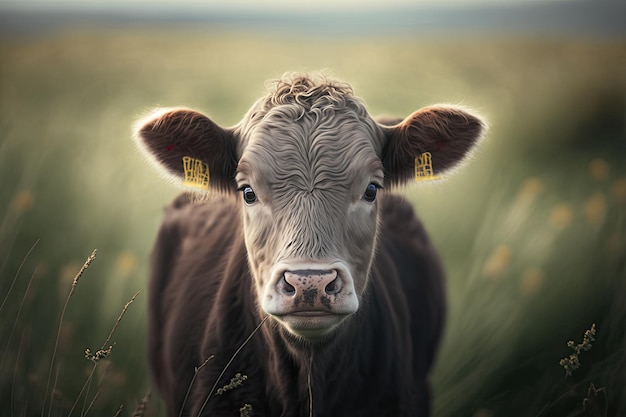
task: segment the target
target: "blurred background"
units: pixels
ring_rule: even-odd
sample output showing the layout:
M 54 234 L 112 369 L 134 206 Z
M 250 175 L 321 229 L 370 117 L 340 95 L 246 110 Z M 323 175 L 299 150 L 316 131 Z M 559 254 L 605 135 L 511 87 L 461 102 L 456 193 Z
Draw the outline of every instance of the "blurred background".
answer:
M 434 374 L 434 416 L 617 416 L 626 414 L 626 26 L 624 1 L 581 0 L 419 1 L 398 0 L 234 1 L 73 1 L 0 0 L 0 381 L 0 416 L 130 415 L 145 405 L 144 416 L 165 415 L 154 391 L 150 400 L 140 403 L 151 387 L 144 357 L 148 258 L 165 207 L 180 191 L 164 182 L 143 159 L 131 141 L 131 126 L 147 109 L 157 106 L 188 106 L 205 112 L 223 126 L 235 124 L 265 89 L 264 82 L 285 72 L 324 70 L 351 83 L 372 114 L 404 116 L 423 106 L 444 102 L 470 106 L 489 120 L 491 131 L 469 164 L 444 181 L 397 190 L 410 198 L 440 251 L 448 276 L 449 320 Z M 570 358 L 586 332 L 596 325 L 591 349 Z M 95 247 L 98 254 L 72 291 L 72 280 Z M 111 346 L 113 351 L 95 365 L 83 353 Z M 560 362 L 565 357 L 581 365 L 568 376 Z M 138 290 L 139 294 L 116 326 L 121 310 Z

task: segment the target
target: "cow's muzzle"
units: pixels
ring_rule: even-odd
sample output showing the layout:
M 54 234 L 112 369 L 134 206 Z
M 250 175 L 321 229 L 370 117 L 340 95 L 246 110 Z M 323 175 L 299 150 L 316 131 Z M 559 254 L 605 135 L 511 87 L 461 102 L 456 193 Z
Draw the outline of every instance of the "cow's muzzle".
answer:
M 346 268 L 339 266 L 335 268 L 319 269 L 308 266 L 297 268 L 292 267 L 278 270 L 272 282 L 266 289 L 262 305 L 264 310 L 273 316 L 293 334 L 306 338 L 315 338 L 329 333 L 346 318 L 358 309 L 358 298 L 355 293 L 352 278 Z
M 331 311 L 331 306 L 343 287 L 341 279 L 339 278 L 336 270 L 296 270 L 294 271 L 286 271 L 277 285 L 277 292 L 287 299 L 291 298 L 292 305 L 291 313 L 299 312 L 316 311 L 322 312 L 325 311 Z

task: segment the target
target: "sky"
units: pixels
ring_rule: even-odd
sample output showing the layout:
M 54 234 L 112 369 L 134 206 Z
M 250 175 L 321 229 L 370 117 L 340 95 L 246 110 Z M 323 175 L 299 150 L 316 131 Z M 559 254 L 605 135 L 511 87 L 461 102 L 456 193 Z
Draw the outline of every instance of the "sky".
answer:
M 529 3 L 549 3 L 562 2 L 568 0 L 108 0 L 0 0 L 0 6 L 4 7 L 37 10 L 71 9 L 80 10 L 103 10 L 137 8 L 155 8 L 164 9 L 180 7 L 184 8 L 193 7 L 207 9 L 213 8 L 233 10 L 237 9 L 248 10 L 255 9 L 292 11 L 305 10 L 357 10 L 382 8 L 386 9 L 420 5 L 430 6 L 434 5 L 439 6 L 447 5 L 451 7 L 460 6 L 483 5 L 513 5 Z
M 303 33 L 309 30 L 319 34 L 318 26 L 323 23 L 326 34 L 331 36 L 348 33 L 361 35 L 369 33 L 426 34 L 441 36 L 462 36 L 459 34 L 532 34 L 536 36 L 565 36 L 626 37 L 626 31 L 623 18 L 626 9 L 626 0 L 0 0 L 0 33 L 14 33 L 52 30 L 72 24 L 103 24 L 103 19 L 115 19 L 116 24 L 135 24 L 156 19 L 160 22 L 168 20 L 172 23 L 217 21 L 235 27 L 259 30 L 268 28 L 275 32 L 280 30 Z

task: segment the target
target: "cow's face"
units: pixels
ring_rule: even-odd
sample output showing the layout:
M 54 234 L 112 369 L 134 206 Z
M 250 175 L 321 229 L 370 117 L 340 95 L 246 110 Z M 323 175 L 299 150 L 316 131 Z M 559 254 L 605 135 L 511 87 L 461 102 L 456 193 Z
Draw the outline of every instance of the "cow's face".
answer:
M 329 334 L 359 308 L 360 300 L 367 287 L 370 268 L 375 251 L 378 222 L 378 195 L 381 188 L 405 182 L 414 175 L 416 159 L 425 152 L 431 152 L 434 174 L 438 174 L 459 162 L 482 134 L 483 124 L 479 119 L 458 108 L 436 107 L 422 109 L 395 126 L 387 127 L 374 122 L 347 86 L 328 82 L 316 84 L 304 77 L 280 81 L 275 91 L 255 105 L 241 123 L 232 129 L 221 129 L 205 116 L 191 110 L 179 109 L 159 110 L 140 122 L 137 137 L 144 148 L 179 181 L 183 171 L 182 158 L 188 155 L 209 166 L 210 178 L 209 186 L 217 190 L 239 193 L 247 252 L 260 308 L 279 322 L 292 334 L 303 339 L 319 339 Z
M 325 334 L 358 309 L 360 297 L 365 290 L 376 238 L 378 205 L 377 193 L 384 183 L 384 173 L 379 153 L 382 132 L 370 118 L 367 122 L 352 110 L 345 108 L 327 110 L 323 117 L 312 113 L 298 115 L 299 105 L 286 105 L 271 110 L 250 131 L 237 168 L 236 182 L 241 194 L 244 230 L 249 259 L 260 303 L 265 312 L 275 317 L 291 332 L 299 336 L 313 337 Z

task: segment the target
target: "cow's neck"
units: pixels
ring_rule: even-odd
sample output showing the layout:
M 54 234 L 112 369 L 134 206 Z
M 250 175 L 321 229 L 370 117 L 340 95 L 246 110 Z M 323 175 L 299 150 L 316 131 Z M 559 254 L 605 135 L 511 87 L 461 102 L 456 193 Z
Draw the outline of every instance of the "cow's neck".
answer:
M 317 415 L 324 415 L 319 408 L 324 404 L 335 403 L 336 397 L 347 388 L 336 384 L 347 381 L 345 374 L 346 370 L 358 368 L 357 363 L 357 354 L 346 354 L 345 349 L 356 348 L 354 336 L 356 323 L 348 320 L 334 337 L 323 344 L 313 345 L 296 341 L 293 337 L 289 335 L 275 322 L 268 322 L 264 325 L 261 337 L 270 349 L 268 359 L 265 363 L 267 367 L 267 377 L 272 380 L 273 386 L 279 387 L 278 392 L 282 401 L 288 409 L 298 408 L 302 416 Z

